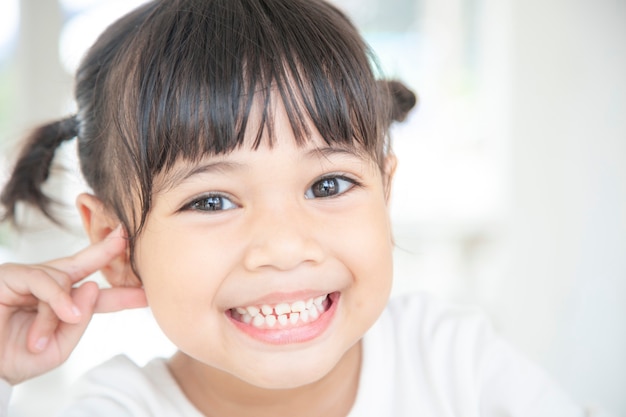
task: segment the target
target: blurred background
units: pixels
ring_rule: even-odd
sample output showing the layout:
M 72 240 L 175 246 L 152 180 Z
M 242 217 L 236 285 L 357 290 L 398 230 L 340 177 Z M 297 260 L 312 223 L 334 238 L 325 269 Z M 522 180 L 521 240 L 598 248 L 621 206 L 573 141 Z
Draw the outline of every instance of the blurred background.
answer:
M 491 317 L 497 329 L 520 350 L 547 369 L 578 401 L 626 416 L 626 2 L 619 0 L 335 0 L 351 16 L 378 55 L 383 75 L 402 80 L 420 95 L 419 109 L 392 131 L 399 162 L 392 209 L 397 246 L 395 293 L 427 291 L 442 299 L 480 305 Z M 74 112 L 72 74 L 86 48 L 111 21 L 143 2 L 137 0 L 4 0 L 0 1 L 0 145 L 3 155 L 0 172 L 5 178 L 16 143 L 34 124 Z M 173 348 L 153 323 L 148 309 L 96 317 L 73 356 L 60 369 L 18 387 L 12 401 L 11 417 L 52 415 L 67 385 L 85 370 L 117 353 L 125 353 L 141 364 L 155 355 L 168 355 Z M 67 201 L 67 230 L 61 230 L 26 212 L 30 229 L 22 235 L 2 226 L 0 260 L 34 262 L 69 254 L 87 244 L 72 202 L 84 186 L 78 177 L 72 142 L 58 151 L 57 165 L 47 190 Z

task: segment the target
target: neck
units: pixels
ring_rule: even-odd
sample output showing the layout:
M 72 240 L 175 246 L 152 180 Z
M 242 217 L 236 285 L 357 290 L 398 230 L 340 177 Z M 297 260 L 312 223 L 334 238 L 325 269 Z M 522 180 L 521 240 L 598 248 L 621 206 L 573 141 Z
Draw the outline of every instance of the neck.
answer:
M 192 404 L 207 417 L 233 417 L 253 415 L 259 417 L 282 415 L 297 415 L 303 417 L 345 417 L 351 409 L 356 397 L 361 365 L 361 343 L 359 342 L 346 353 L 332 371 L 321 379 L 308 385 L 290 389 L 265 389 L 247 383 L 232 375 L 200 363 L 181 352 L 173 356 L 169 364 L 169 368 L 183 391 Z

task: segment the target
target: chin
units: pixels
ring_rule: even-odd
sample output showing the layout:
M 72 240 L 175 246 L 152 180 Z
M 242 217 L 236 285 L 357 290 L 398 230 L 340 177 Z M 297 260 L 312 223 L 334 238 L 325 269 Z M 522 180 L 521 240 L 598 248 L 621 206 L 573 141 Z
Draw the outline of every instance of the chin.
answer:
M 337 362 L 329 364 L 316 363 L 300 364 L 296 366 L 282 366 L 278 368 L 270 365 L 267 369 L 258 369 L 251 375 L 246 375 L 243 379 L 249 383 L 263 389 L 280 390 L 294 389 L 315 383 L 331 373 Z
M 260 388 L 276 390 L 285 390 L 299 388 L 316 382 L 328 375 L 332 370 L 333 366 L 322 366 L 322 364 L 310 364 L 307 366 L 299 366 L 295 370 L 291 367 L 280 367 L 284 369 L 277 369 L 269 370 L 262 376 L 257 374 L 253 381 L 247 381 Z

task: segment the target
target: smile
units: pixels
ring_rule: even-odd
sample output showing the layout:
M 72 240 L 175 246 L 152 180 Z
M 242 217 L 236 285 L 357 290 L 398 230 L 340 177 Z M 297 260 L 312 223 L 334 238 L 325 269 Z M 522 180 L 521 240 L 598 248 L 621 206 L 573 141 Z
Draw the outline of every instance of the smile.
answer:
M 280 303 L 272 306 L 266 304 L 259 306 L 238 307 L 231 310 L 231 317 L 246 324 L 252 324 L 254 327 L 262 329 L 281 328 L 287 328 L 314 322 L 328 309 L 330 302 L 327 294 L 321 296 L 304 300 L 300 300 L 290 303 Z
M 268 304 L 244 306 L 228 309 L 226 313 L 235 327 L 251 338 L 265 343 L 282 345 L 287 344 L 302 343 L 315 339 L 325 333 L 333 320 L 340 297 L 340 292 L 334 292 L 328 294 L 287 303 L 285 302 L 272 305 Z

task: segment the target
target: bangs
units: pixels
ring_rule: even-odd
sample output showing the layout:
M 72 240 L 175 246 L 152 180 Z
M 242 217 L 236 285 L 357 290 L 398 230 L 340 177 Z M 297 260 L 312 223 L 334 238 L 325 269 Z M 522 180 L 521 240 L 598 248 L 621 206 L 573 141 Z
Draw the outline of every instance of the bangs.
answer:
M 368 47 L 345 15 L 323 0 L 161 0 L 147 3 L 116 22 L 103 33 L 89 51 L 77 73 L 76 95 L 79 106 L 79 152 L 81 156 L 81 170 L 101 199 L 108 202 L 130 230 L 131 241 L 141 232 L 152 205 L 154 178 L 170 169 L 180 160 L 196 162 L 207 156 L 227 153 L 251 141 L 254 149 L 267 140 L 270 146 L 278 139 L 274 133 L 272 108 L 281 100 L 298 144 L 307 143 L 314 127 L 329 146 L 351 147 L 367 154 L 381 167 L 386 147 L 386 132 L 392 120 L 390 96 L 387 87 L 376 82 L 371 66 L 373 61 Z
M 273 0 L 244 1 L 238 0 L 198 0 L 181 6 L 178 1 L 166 1 L 150 4 L 151 11 L 139 26 L 124 56 L 127 65 L 117 65 L 127 74 L 119 88 L 120 98 L 114 123 L 134 155 L 134 162 L 146 179 L 170 167 L 179 159 L 195 161 L 207 155 L 226 153 L 242 145 L 251 128 L 255 129 L 253 147 L 258 147 L 263 137 L 276 140 L 273 134 L 272 100 L 281 99 L 299 144 L 310 138 L 309 123 L 313 125 L 328 144 L 355 145 L 376 157 L 385 126 L 381 122 L 386 114 L 371 68 L 368 48 L 343 14 L 328 4 L 315 1 Z M 260 123 L 250 123 L 251 111 L 259 112 L 261 102 Z

